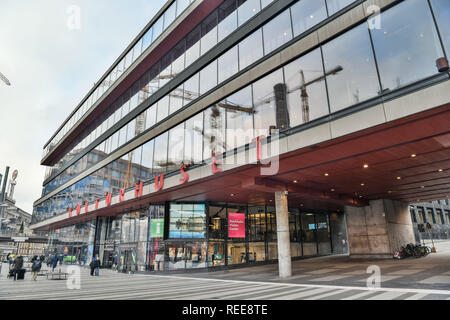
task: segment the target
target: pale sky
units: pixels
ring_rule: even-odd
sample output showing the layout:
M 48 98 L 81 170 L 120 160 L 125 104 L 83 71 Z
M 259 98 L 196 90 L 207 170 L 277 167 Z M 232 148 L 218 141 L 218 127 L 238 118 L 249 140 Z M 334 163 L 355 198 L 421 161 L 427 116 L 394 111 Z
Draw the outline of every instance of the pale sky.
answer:
M 34 201 L 41 196 L 45 167 L 40 166 L 43 146 L 75 107 L 136 36 L 164 4 L 167 0 L 0 0 L 0 70 L 12 83 L 9 87 L 0 81 L 0 171 L 3 175 L 6 167 L 10 166 L 10 176 L 16 168 L 19 172 L 14 196 L 17 206 L 32 214 Z M 80 9 L 80 29 L 69 28 L 73 19 L 70 8 L 75 5 Z

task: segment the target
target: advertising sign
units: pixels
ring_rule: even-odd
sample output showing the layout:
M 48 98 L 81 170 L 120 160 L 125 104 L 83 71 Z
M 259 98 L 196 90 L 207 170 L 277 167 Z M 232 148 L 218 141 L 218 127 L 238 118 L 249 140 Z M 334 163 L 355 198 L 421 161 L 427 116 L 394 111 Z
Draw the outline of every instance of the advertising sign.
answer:
M 228 234 L 229 238 L 245 238 L 245 214 L 241 213 L 229 213 L 228 216 Z
M 150 238 L 161 238 L 163 237 L 164 229 L 164 219 L 152 219 L 151 221 L 150 234 Z

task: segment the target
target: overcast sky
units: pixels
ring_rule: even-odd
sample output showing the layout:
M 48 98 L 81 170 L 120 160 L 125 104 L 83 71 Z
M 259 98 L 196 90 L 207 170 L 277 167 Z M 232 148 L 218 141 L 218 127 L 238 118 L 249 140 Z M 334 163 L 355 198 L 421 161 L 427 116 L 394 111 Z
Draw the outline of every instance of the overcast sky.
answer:
M 6 165 L 10 166 L 10 177 L 13 170 L 17 169 L 19 173 L 14 196 L 17 206 L 32 214 L 33 202 L 41 196 L 45 167 L 40 166 L 43 146 L 69 114 L 129 44 L 164 4 L 166 0 L 12 0 L 0 0 L 0 70 L 13 84 L 9 87 L 0 81 L 0 171 L 3 175 Z M 73 5 L 80 9 L 80 29 L 71 29 L 75 20 Z

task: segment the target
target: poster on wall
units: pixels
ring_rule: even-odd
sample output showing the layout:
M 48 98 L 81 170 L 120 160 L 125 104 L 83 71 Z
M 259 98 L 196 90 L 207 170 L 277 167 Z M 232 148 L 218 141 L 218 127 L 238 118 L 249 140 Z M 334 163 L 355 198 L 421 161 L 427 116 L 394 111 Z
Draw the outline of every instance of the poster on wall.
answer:
M 152 219 L 151 221 L 150 234 L 150 238 L 163 238 L 164 230 L 164 219 Z
M 229 213 L 228 216 L 228 234 L 229 238 L 245 238 L 245 214 L 241 213 Z

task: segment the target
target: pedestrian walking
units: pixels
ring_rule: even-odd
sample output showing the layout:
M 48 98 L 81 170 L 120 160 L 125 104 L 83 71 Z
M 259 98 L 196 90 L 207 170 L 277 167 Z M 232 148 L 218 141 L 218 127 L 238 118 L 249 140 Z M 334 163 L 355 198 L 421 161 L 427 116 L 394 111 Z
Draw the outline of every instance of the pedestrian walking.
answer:
M 13 265 L 13 269 L 12 267 L 14 280 L 15 282 L 18 277 L 19 279 L 19 274 L 21 271 L 22 270 L 24 261 L 22 256 L 20 255 L 14 260 Z
M 90 275 L 93 276 L 98 276 L 99 274 L 99 266 L 100 266 L 98 258 L 94 257 L 93 258 L 90 264 L 91 271 Z
M 52 271 L 53 273 L 58 263 L 59 259 L 59 255 L 57 253 L 53 256 L 52 261 Z
M 35 259 L 32 265 L 32 279 L 35 281 L 37 281 L 37 276 L 41 269 L 42 265 L 42 261 L 39 259 Z

